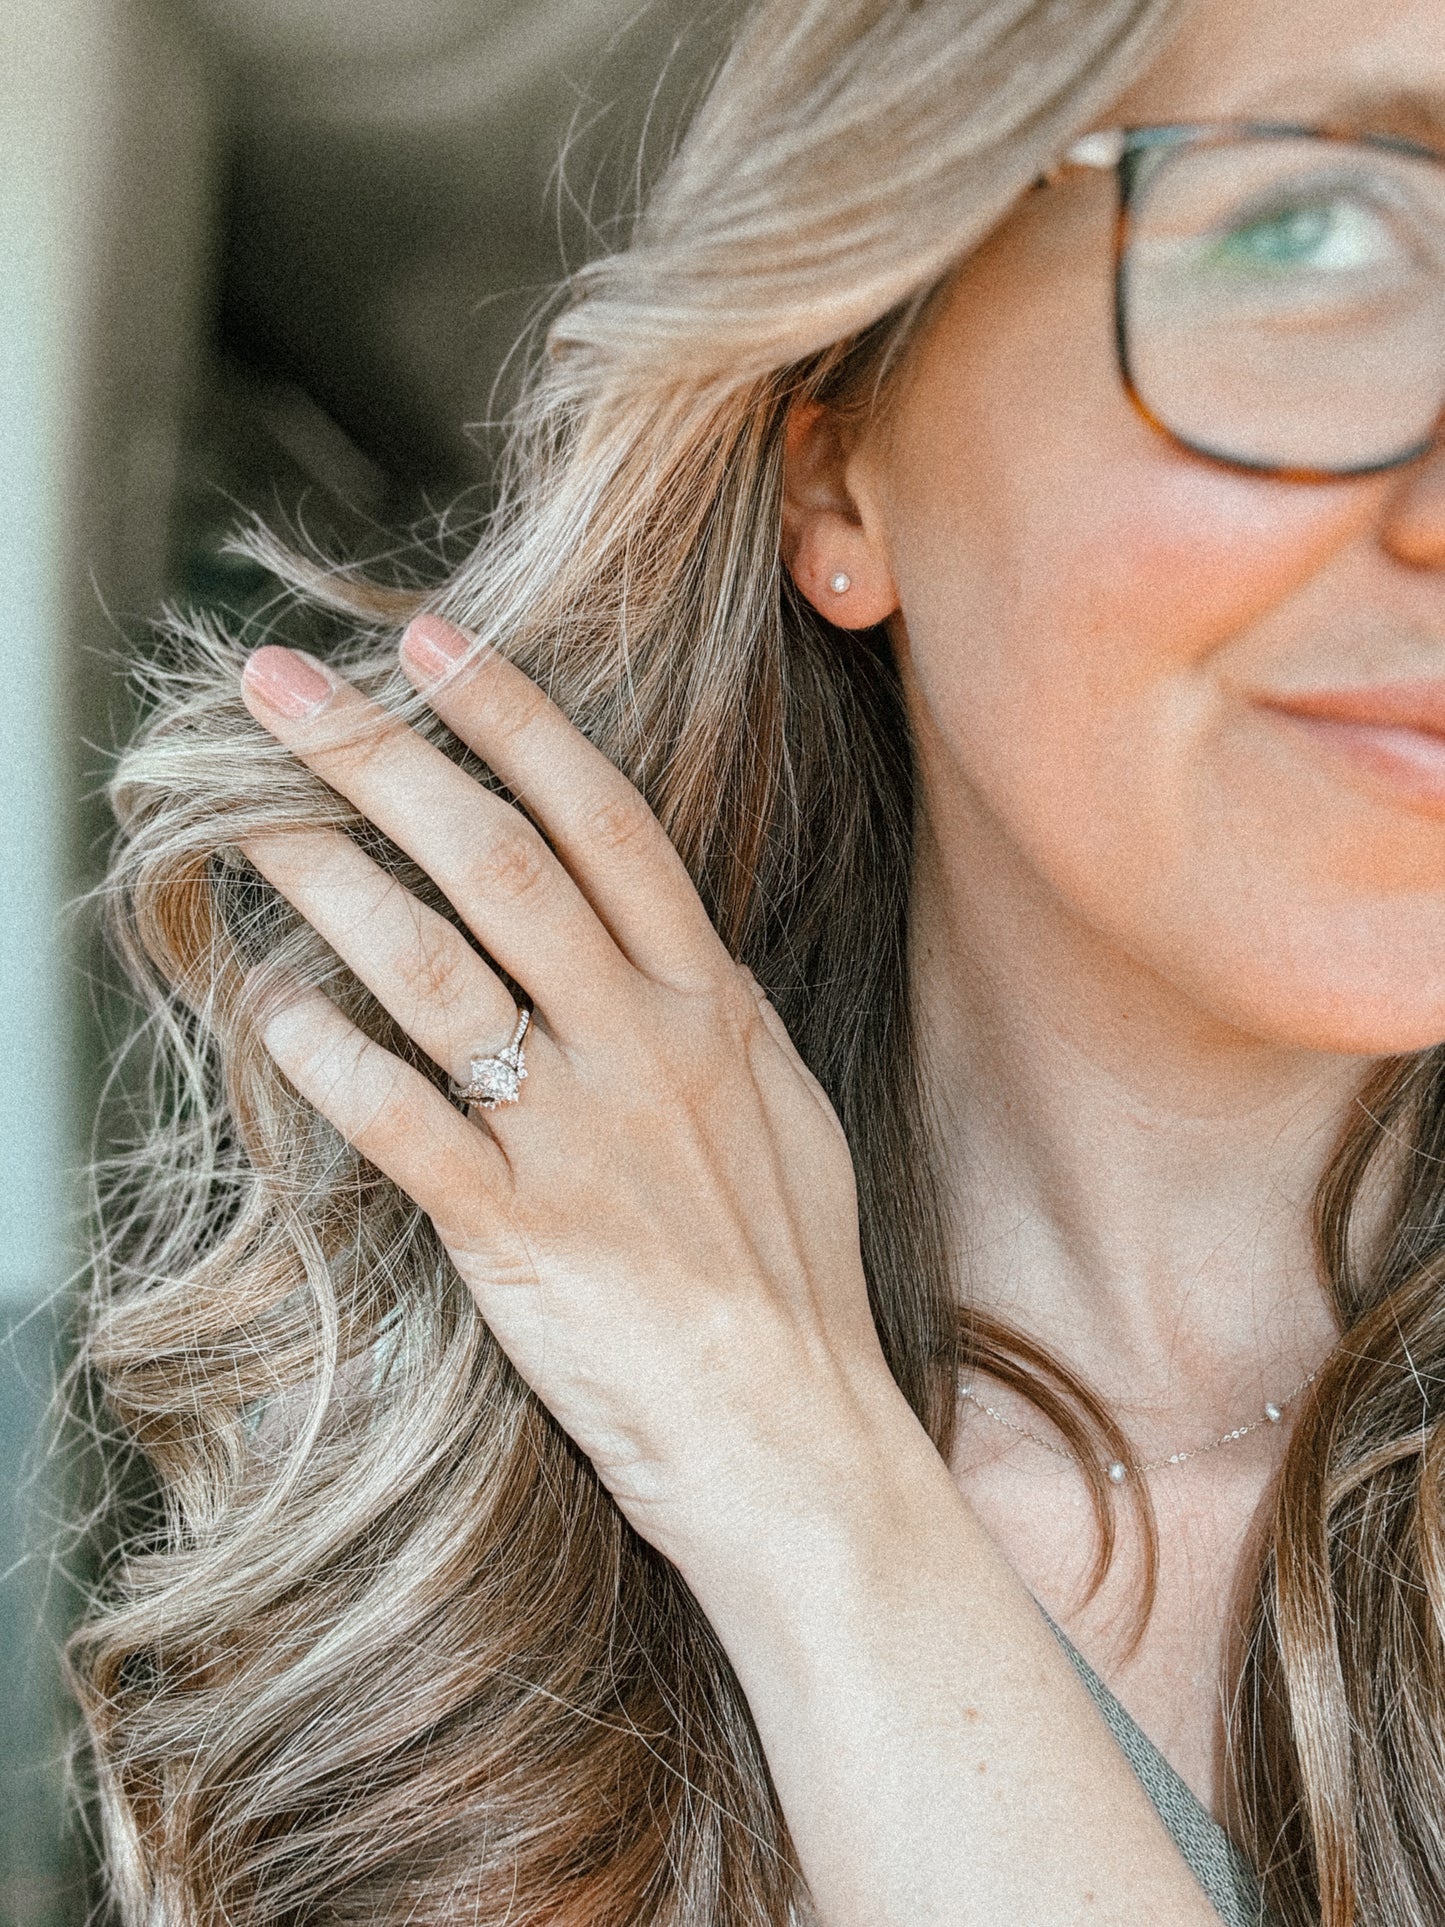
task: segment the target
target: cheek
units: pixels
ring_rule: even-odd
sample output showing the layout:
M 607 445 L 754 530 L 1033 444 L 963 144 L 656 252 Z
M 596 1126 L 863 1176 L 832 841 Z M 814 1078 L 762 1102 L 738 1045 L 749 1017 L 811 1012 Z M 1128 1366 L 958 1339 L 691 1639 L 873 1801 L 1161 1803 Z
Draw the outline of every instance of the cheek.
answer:
M 1186 733 L 1204 727 L 1221 698 L 1220 673 L 1262 626 L 1310 585 L 1371 512 L 1362 489 L 1286 489 L 1177 456 L 1144 426 L 1099 462 L 1084 464 L 1076 451 L 1108 443 L 1097 422 L 1090 437 L 1074 432 L 1052 443 L 1026 437 L 1031 456 L 989 461 L 986 485 L 970 484 L 962 463 L 938 464 L 930 514 L 903 517 L 908 532 L 894 554 L 912 682 L 920 698 L 970 768 L 991 770 L 1022 802 L 1044 768 L 1065 774 L 1076 801 L 1089 794 L 1096 813 L 1128 773 L 1159 786 Z
M 1085 922 L 1211 1009 L 1254 1032 L 1322 1048 L 1395 1051 L 1438 1040 L 1445 1025 L 1445 896 L 1417 885 L 1425 874 L 1445 875 L 1445 825 L 1383 817 L 1337 789 L 1301 809 L 1301 773 L 1238 698 L 1258 662 L 1278 662 L 1281 635 L 1307 647 L 1306 623 L 1334 561 L 1373 526 L 1379 485 L 1305 488 L 1268 483 L 1176 456 L 1139 424 L 1150 445 L 1086 466 L 1061 442 L 1027 461 L 995 462 L 989 488 L 959 487 L 962 466 L 896 556 L 904 622 L 900 643 L 918 723 L 930 811 L 956 821 L 950 843 L 964 849 L 984 826 Z M 1402 861 L 1417 887 L 1401 891 Z
M 944 487 L 944 512 L 899 561 L 900 596 L 911 635 L 919 635 L 915 611 L 931 631 L 950 601 L 959 616 L 984 604 L 991 638 L 1005 639 L 1011 669 L 1030 654 L 1030 638 L 1054 676 L 1144 684 L 1207 661 L 1294 599 L 1371 519 L 1376 487 L 1289 487 L 1215 469 L 1174 452 L 1139 424 L 1149 444 L 1126 458 L 1080 463 L 1073 448 L 1044 449 L 1028 462 L 994 466 L 983 488 Z

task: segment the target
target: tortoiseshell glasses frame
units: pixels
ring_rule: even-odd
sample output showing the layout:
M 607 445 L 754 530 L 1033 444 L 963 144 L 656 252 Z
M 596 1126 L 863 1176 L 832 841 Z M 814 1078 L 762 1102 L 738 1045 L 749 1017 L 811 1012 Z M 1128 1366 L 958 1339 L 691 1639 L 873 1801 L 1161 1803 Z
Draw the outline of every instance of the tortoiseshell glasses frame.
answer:
M 1040 185 L 1049 185 L 1071 170 L 1080 168 L 1115 174 L 1118 198 L 1114 234 L 1114 338 L 1119 377 L 1136 412 L 1159 434 L 1198 457 L 1225 467 L 1282 480 L 1309 482 L 1345 480 L 1403 468 L 1427 455 L 1438 444 L 1445 410 L 1445 338 L 1441 344 L 1439 394 L 1430 428 L 1398 449 L 1359 462 L 1315 465 L 1269 461 L 1213 445 L 1167 420 L 1142 392 L 1131 333 L 1129 288 L 1131 252 L 1141 194 L 1164 161 L 1199 150 L 1256 147 L 1264 143 L 1311 142 L 1326 150 L 1349 150 L 1353 156 L 1388 156 L 1393 163 L 1424 164 L 1438 172 L 1445 209 L 1445 154 L 1417 142 L 1386 135 L 1277 122 L 1221 121 L 1121 127 L 1093 132 L 1078 139 Z M 1439 276 L 1445 313 L 1445 224 L 1441 227 L 1442 254 L 1434 267 Z

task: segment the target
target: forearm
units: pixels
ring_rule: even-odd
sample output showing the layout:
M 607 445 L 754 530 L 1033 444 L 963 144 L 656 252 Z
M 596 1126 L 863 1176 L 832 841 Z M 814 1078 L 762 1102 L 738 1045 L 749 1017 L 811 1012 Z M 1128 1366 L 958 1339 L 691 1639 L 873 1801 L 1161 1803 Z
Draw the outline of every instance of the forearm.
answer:
M 804 1872 L 825 1927 L 1058 1927 L 1075 1922 L 1217 1927 L 1217 1919 L 1026 1590 L 979 1526 L 928 1440 L 898 1401 L 840 1478 L 827 1469 L 807 1493 L 770 1492 L 746 1541 L 734 1531 L 683 1562 L 686 1575 L 730 1656 L 754 1714 Z

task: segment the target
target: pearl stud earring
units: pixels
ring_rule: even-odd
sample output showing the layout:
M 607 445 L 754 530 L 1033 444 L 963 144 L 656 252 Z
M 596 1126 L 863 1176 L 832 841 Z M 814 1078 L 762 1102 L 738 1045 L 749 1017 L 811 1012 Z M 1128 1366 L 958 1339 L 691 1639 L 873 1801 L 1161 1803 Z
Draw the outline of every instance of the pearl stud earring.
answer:
M 851 579 L 847 574 L 840 571 L 832 577 L 829 585 L 832 591 L 838 595 L 846 594 L 852 586 Z

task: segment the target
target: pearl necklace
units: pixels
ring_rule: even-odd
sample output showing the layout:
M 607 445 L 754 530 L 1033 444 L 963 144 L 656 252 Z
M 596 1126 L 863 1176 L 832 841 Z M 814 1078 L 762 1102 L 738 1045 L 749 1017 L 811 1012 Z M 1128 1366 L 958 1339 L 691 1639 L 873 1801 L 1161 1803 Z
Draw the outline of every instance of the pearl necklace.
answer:
M 1118 1459 L 1106 1467 L 1106 1477 L 1116 1486 L 1124 1484 L 1131 1471 L 1141 1474 L 1162 1470 L 1217 1450 L 1247 1436 L 1264 1424 L 1277 1425 L 1282 1421 L 1285 1410 L 1318 1378 L 1318 1370 L 1312 1372 L 1281 1400 L 1267 1401 L 1259 1417 L 1208 1442 L 1152 1462 L 1132 1465 Z M 1078 1455 L 1010 1419 L 980 1398 L 973 1386 L 961 1387 L 959 1395 L 972 1403 L 995 1423 L 1029 1440 L 1055 1456 L 1079 1464 Z

